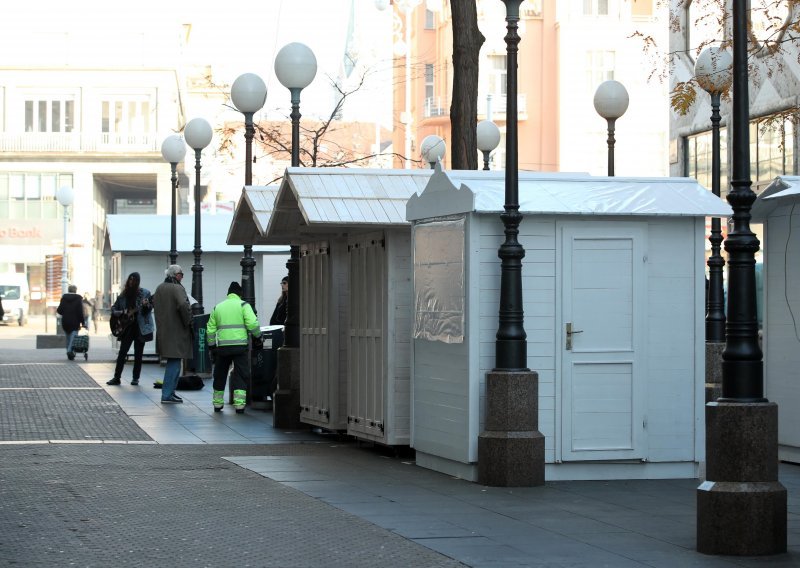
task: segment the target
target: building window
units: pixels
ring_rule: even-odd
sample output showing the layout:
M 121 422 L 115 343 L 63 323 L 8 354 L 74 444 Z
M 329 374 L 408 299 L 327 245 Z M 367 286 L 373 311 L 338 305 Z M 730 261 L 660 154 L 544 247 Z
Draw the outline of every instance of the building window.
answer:
M 614 79 L 615 59 L 615 51 L 597 51 L 588 51 L 586 54 L 586 67 L 588 84 L 592 90 L 596 89 L 603 81 Z
M 653 14 L 653 0 L 632 0 L 631 13 L 633 17 L 651 17 Z
M 684 9 L 686 52 L 693 62 L 705 46 L 719 42 L 725 39 L 725 26 L 726 10 L 719 10 L 719 5 L 715 2 L 710 2 L 706 0 L 690 0 Z
M 425 96 L 426 100 L 431 100 L 434 96 L 434 64 L 425 64 Z
M 101 102 L 101 131 L 105 134 L 113 135 L 136 134 L 147 134 L 150 130 L 150 103 L 149 98 L 133 97 L 114 100 L 105 100 Z
M 496 96 L 500 96 L 505 97 L 507 93 L 507 62 L 506 55 L 488 55 L 489 65 L 489 94 Z
M 608 0 L 583 0 L 583 14 L 586 16 L 607 16 L 609 12 L 609 4 Z
M 72 132 L 74 127 L 74 101 L 70 98 L 54 98 L 50 99 L 25 99 L 25 131 L 30 133 L 35 132 L 66 133 Z
M 426 30 L 435 30 L 435 12 L 429 9 L 425 9 L 425 21 L 424 26 Z
M 712 187 L 712 133 L 710 131 L 687 137 L 686 142 L 687 166 L 685 171 L 687 176 L 695 178 L 700 184 L 709 189 Z M 727 174 L 728 168 L 720 167 L 720 196 L 724 199 L 728 192 L 728 179 Z M 727 155 L 727 128 L 720 128 L 720 150 L 721 162 L 724 163 Z
M 72 186 L 73 180 L 72 174 L 42 173 L 0 173 L 0 219 L 57 219 L 59 215 L 58 204 L 55 196 L 57 187 L 64 185 Z

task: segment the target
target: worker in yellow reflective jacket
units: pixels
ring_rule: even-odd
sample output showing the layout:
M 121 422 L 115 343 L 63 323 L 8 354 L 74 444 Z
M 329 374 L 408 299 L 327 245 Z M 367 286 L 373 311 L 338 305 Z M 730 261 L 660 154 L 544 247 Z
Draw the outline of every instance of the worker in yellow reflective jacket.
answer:
M 227 298 L 215 306 L 211 313 L 207 326 L 207 343 L 214 362 L 212 403 L 216 412 L 222 411 L 224 404 L 224 394 L 228 372 L 232 362 L 234 367 L 232 378 L 233 399 L 234 407 L 237 413 L 244 413 L 246 401 L 246 388 L 249 380 L 248 349 L 249 338 L 253 338 L 254 346 L 258 347 L 261 343 L 261 334 L 258 319 L 249 303 L 241 299 L 242 289 L 240 284 L 235 281 L 229 285 Z

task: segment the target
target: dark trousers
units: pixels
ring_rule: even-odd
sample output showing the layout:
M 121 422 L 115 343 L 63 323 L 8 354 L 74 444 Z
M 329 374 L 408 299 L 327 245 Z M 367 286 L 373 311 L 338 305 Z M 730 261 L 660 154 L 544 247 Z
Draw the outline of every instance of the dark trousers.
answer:
M 119 352 L 116 363 L 114 378 L 120 379 L 126 359 L 132 343 L 134 347 L 134 356 L 133 379 L 139 379 L 141 371 L 143 352 L 145 343 L 137 340 L 138 334 L 138 325 L 134 323 L 127 328 L 123 335 L 119 338 L 120 344 Z
M 232 376 L 232 390 L 246 390 L 248 382 L 248 351 L 247 346 L 228 346 L 226 347 L 220 347 L 216 349 L 213 372 L 213 389 L 217 391 L 224 391 L 226 386 L 228 372 L 232 362 L 234 368 Z

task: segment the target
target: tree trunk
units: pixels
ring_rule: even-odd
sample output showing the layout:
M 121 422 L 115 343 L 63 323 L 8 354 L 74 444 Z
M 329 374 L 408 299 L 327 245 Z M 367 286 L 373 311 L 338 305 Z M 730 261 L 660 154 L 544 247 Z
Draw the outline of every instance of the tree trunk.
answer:
M 454 74 L 450 113 L 451 129 L 451 169 L 478 169 L 478 155 L 476 135 L 479 64 L 480 49 L 485 40 L 477 25 L 477 9 L 475 0 L 450 0 L 453 31 L 453 58 Z

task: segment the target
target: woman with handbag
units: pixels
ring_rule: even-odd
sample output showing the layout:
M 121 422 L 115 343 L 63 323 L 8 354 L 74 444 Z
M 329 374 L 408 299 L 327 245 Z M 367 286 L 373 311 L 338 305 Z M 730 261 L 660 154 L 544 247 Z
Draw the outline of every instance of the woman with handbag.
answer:
M 152 313 L 152 302 L 151 293 L 147 289 L 140 287 L 140 273 L 132 272 L 128 277 L 123 290 L 112 307 L 112 332 L 119 340 L 119 351 L 113 378 L 107 381 L 106 385 L 120 385 L 122 372 L 130 347 L 134 346 L 134 364 L 131 385 L 135 386 L 139 384 L 145 342 L 153 340 L 154 324 Z

